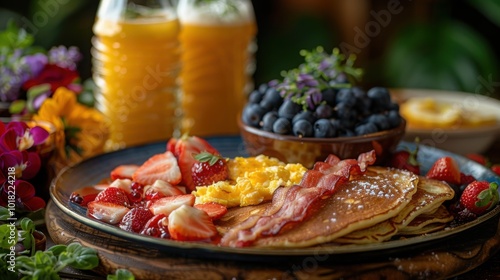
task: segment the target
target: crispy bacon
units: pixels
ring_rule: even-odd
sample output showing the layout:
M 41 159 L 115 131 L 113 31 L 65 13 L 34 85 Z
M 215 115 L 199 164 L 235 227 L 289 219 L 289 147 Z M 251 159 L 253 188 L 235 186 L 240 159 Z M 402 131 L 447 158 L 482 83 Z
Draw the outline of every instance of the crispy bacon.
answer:
M 326 195 L 331 195 L 353 175 L 361 174 L 365 172 L 367 167 L 375 162 L 376 156 L 375 151 L 371 151 L 359 155 L 357 160 L 353 159 L 349 159 L 341 160 L 334 155 L 329 156 L 324 162 L 316 163 L 312 169 L 307 171 L 300 184 L 287 188 L 278 188 L 273 195 L 272 201 L 269 207 L 263 213 L 251 216 L 238 226 L 231 229 L 224 235 L 221 241 L 221 245 L 226 246 L 238 247 L 249 246 L 257 239 L 262 236 L 277 235 L 286 224 L 296 222 L 300 222 L 304 220 L 309 212 L 309 208 L 317 200 Z

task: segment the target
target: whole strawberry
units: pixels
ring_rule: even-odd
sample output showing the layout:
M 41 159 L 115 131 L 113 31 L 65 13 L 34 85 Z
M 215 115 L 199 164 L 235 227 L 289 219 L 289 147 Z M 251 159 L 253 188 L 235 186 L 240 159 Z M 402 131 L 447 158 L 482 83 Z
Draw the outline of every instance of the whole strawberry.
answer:
M 417 175 L 420 175 L 420 165 L 417 159 L 418 149 L 418 145 L 413 151 L 405 150 L 398 151 L 394 153 L 391 157 L 390 162 L 390 166 L 395 168 L 407 170 Z
M 499 200 L 498 186 L 495 182 L 490 183 L 486 181 L 474 181 L 468 185 L 464 190 L 460 198 L 460 203 L 471 212 L 477 215 L 480 215 L 488 211 L 497 205 Z
M 215 182 L 227 180 L 229 172 L 227 165 L 226 160 L 219 156 L 208 152 L 202 152 L 194 156 L 197 161 L 193 164 L 192 169 L 192 178 L 194 186 L 204 186 L 209 185 Z
M 500 164 L 494 164 L 491 166 L 491 170 L 499 176 L 500 176 Z
M 455 160 L 451 157 L 446 156 L 438 159 L 434 163 L 429 170 L 426 175 L 427 178 L 444 181 L 450 184 L 456 185 L 460 185 L 461 181 L 461 175 L 460 169 L 458 165 Z

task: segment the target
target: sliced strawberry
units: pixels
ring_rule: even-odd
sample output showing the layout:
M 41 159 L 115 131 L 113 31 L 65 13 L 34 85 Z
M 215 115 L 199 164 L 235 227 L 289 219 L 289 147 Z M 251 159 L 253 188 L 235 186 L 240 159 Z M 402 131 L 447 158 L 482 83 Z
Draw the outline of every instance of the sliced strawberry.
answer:
M 219 155 L 220 153 L 211 145 L 205 140 L 199 137 L 195 136 L 189 136 L 185 135 L 176 141 L 175 150 L 175 155 L 178 159 L 179 165 L 182 175 L 182 180 L 181 185 L 185 186 L 188 191 L 193 191 L 195 187 L 192 180 L 192 168 L 195 162 L 197 162 L 193 155 L 199 154 L 201 152 L 208 152 L 212 154 Z
M 119 188 L 123 190 L 127 193 L 128 193 L 132 192 L 132 188 L 133 182 L 130 180 L 132 179 L 116 179 L 112 182 L 111 182 L 109 186 Z
M 121 179 L 132 179 L 132 176 L 135 171 L 139 168 L 139 165 L 129 164 L 131 165 L 120 165 L 115 168 L 111 171 L 110 176 L 112 180 Z
M 126 193 L 121 189 L 116 187 L 112 187 L 110 186 L 102 191 L 95 197 L 94 201 L 103 202 L 107 202 L 127 207 L 131 204 Z
M 194 156 L 197 161 L 193 165 L 191 171 L 192 180 L 194 186 L 206 186 L 214 183 L 219 181 L 223 181 L 227 179 L 229 175 L 229 171 L 226 160 L 218 155 L 216 155 L 206 152 L 202 152 Z
M 163 197 L 170 196 L 182 195 L 185 193 L 178 188 L 166 182 L 161 180 L 157 180 L 153 185 L 149 185 L 145 187 L 144 192 L 144 198 L 147 200 L 156 200 Z
M 172 138 L 167 142 L 166 149 L 166 150 L 171 152 L 175 155 L 176 155 L 175 151 L 175 147 L 177 142 L 177 138 Z
M 170 213 L 183 205 L 192 206 L 194 205 L 195 199 L 194 195 L 190 194 L 183 194 L 185 195 L 170 196 L 161 198 L 155 201 L 151 204 L 149 208 L 152 213 L 156 215 L 162 213 L 168 216 Z
M 198 241 L 211 239 L 217 235 L 217 230 L 210 217 L 207 213 L 203 211 L 190 206 L 183 205 L 171 213 L 168 217 L 168 229 L 172 239 L 182 241 Z
M 132 177 L 134 181 L 139 183 L 143 185 L 149 185 L 153 184 L 157 180 L 162 180 L 174 185 L 178 184 L 181 181 L 182 177 L 177 161 L 175 157 L 171 152 L 167 151 L 167 152 L 161 154 L 157 154 L 151 157 L 136 170 Z
M 108 202 L 93 201 L 88 203 L 87 211 L 87 215 L 101 221 L 111 224 L 116 224 L 120 222 L 125 215 L 127 213 L 131 210 L 124 206 L 123 206 Z
M 444 181 L 450 184 L 459 185 L 461 180 L 460 171 L 459 166 L 453 158 L 447 156 L 438 159 L 430 168 L 426 175 L 427 178 L 439 180 Z
M 141 207 L 136 207 L 127 212 L 119 223 L 119 227 L 124 230 L 137 233 L 141 231 L 146 223 L 154 216 L 149 209 Z
M 140 233 L 146 235 L 161 238 L 166 238 L 166 239 L 170 238 L 170 235 L 168 231 L 168 219 L 166 215 L 164 214 L 158 214 L 150 218 L 144 226 Z
M 210 203 L 195 204 L 194 207 L 201 210 L 205 211 L 210 217 L 213 220 L 217 220 L 219 219 L 227 213 L 227 207 L 221 204 L 212 202 L 208 202 Z

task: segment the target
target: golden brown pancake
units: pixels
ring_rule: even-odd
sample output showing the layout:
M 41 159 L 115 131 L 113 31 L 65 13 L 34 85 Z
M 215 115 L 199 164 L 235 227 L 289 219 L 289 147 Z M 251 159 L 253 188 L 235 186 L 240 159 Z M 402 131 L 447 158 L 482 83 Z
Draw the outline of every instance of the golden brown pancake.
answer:
M 411 201 L 397 215 L 390 219 L 382 222 L 371 227 L 359 230 L 338 238 L 335 242 L 342 243 L 349 243 L 362 244 L 380 242 L 388 240 L 409 224 L 420 215 L 426 213 L 433 213 L 441 206 L 444 201 L 452 199 L 454 195 L 454 191 L 449 185 L 444 182 L 430 179 L 420 176 L 417 187 L 417 191 L 412 197 Z
M 417 189 L 418 176 L 408 171 L 379 167 L 369 167 L 364 175 L 354 178 L 339 188 L 335 193 L 316 202 L 311 214 L 303 221 L 288 227 L 275 236 L 261 237 L 255 241 L 254 246 L 265 247 L 307 247 L 331 241 L 339 237 L 359 229 L 372 226 L 395 216 L 410 202 Z M 241 223 L 236 219 L 232 219 L 233 224 Z M 246 209 L 253 212 L 254 207 Z
M 441 205 L 438 210 L 433 213 L 428 214 L 428 213 L 423 214 L 418 216 L 405 227 L 400 230 L 398 234 L 405 235 L 409 235 L 409 234 L 413 235 L 420 234 L 423 232 L 430 232 L 431 228 L 436 228 L 441 225 L 445 225 L 453 220 L 453 215 L 449 213 L 445 206 Z

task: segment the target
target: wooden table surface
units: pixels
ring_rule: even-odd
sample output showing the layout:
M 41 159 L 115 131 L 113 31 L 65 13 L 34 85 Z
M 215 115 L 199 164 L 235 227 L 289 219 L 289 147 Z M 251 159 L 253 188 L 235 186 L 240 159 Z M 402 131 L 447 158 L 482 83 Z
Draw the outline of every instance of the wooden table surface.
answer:
M 484 246 L 475 247 L 483 254 L 477 253 L 477 257 L 470 257 L 458 254 L 457 257 L 450 263 L 460 263 L 466 267 L 469 261 L 474 267 L 477 262 L 483 263 L 469 271 L 465 270 L 466 272 L 457 276 L 450 277 L 449 279 L 465 280 L 480 279 L 500 279 L 500 253 L 498 252 L 500 248 L 500 224 L 491 225 L 491 231 L 497 233 L 486 242 Z M 485 155 L 493 162 L 500 163 L 500 141 L 497 141 Z M 97 277 L 99 276 L 93 272 L 85 272 L 69 270 L 70 273 L 75 273 L 84 276 Z M 63 234 L 70 234 L 66 236 L 57 235 L 55 239 L 59 243 L 67 238 L 71 238 L 71 232 L 67 231 Z M 260 279 L 255 277 L 247 278 L 243 276 L 239 278 L 224 277 L 224 275 L 220 275 L 217 279 Z M 329 276 L 310 276 L 302 279 L 326 279 L 334 279 Z M 421 277 L 411 275 L 405 279 L 434 279 L 425 276 Z M 469 236 L 472 245 L 476 238 L 474 235 Z M 365 278 L 347 277 L 343 277 L 340 279 L 363 279 Z M 59 228 L 62 224 L 58 222 L 53 227 Z M 105 258 L 113 258 L 113 252 L 107 252 L 112 254 Z M 53 244 L 51 239 L 48 244 Z M 475 251 L 471 251 L 472 254 L 476 254 Z M 104 259 L 105 263 L 110 259 Z M 183 277 L 174 279 L 185 279 Z M 382 279 L 380 278 L 369 278 L 371 279 Z M 118 255 L 124 252 L 117 252 Z M 125 261 L 125 263 L 134 264 L 129 262 Z M 467 240 L 462 241 L 466 244 Z M 292 279 L 300 279 L 298 278 L 289 278 Z M 186 263 L 181 264 L 186 266 Z M 477 238 L 483 238 L 478 236 Z M 210 277 L 204 280 L 208 280 Z M 62 226 L 67 227 L 67 225 Z

